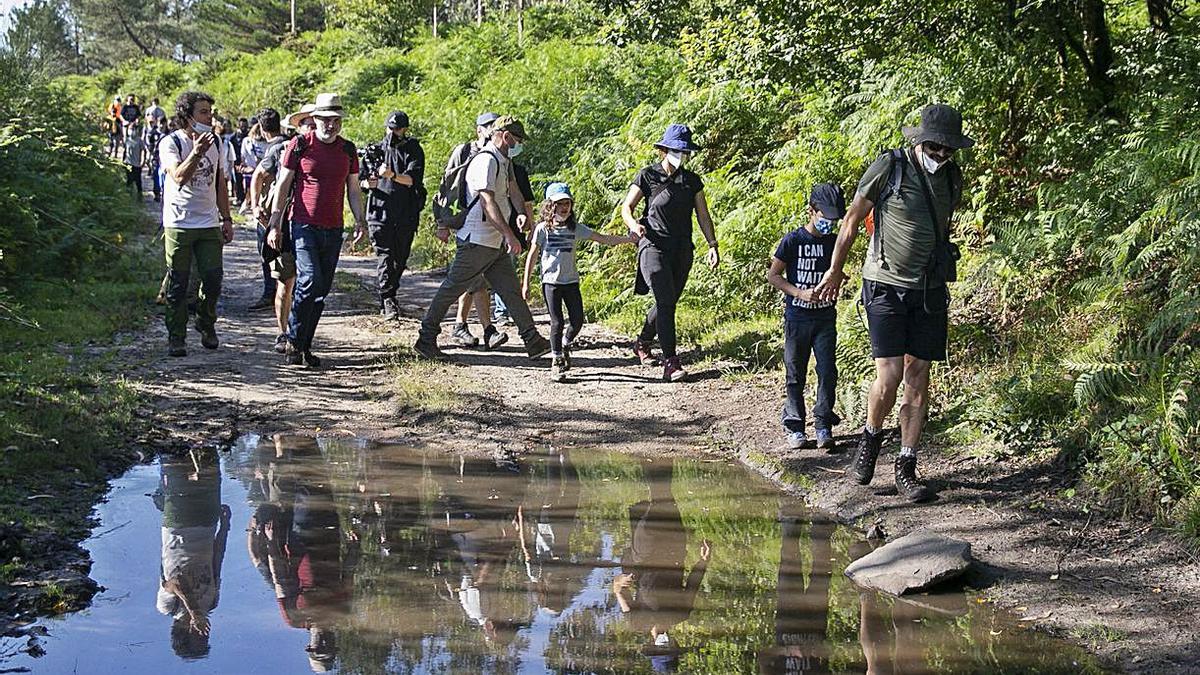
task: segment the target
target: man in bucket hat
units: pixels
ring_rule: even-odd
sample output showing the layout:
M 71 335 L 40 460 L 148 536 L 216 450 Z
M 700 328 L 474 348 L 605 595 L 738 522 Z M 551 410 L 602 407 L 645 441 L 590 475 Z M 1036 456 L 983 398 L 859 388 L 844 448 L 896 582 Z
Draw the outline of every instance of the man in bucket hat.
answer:
M 867 418 L 849 474 L 860 485 L 870 484 L 881 445 L 883 423 L 895 404 L 899 384 L 903 381 L 906 388 L 898 414 L 902 446 L 893 467 L 898 494 L 913 502 L 929 501 L 934 494 L 916 478 L 916 453 L 928 410 L 928 393 L 931 362 L 946 359 L 949 295 L 946 283 L 955 280 L 954 266 L 958 249 L 948 240 L 952 215 L 961 198 L 962 174 L 952 158 L 957 150 L 971 147 L 975 141 L 963 134 L 961 113 L 948 105 L 936 104 L 923 108 L 919 126 L 902 128 L 910 146 L 883 154 L 872 163 L 858 184 L 857 193 L 843 222 L 829 268 L 815 294 L 822 299 L 835 299 L 846 278 L 843 268 L 861 223 L 871 214 L 874 222 L 863 270 L 862 301 L 866 311 L 877 376 L 869 393 Z

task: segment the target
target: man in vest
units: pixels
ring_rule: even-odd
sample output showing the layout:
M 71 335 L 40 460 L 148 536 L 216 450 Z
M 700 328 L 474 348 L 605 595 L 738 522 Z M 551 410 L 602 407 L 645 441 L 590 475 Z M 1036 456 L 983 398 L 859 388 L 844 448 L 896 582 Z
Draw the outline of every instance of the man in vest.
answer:
M 863 268 L 863 299 L 877 375 L 869 393 L 867 419 L 849 475 L 860 485 L 870 484 L 880 450 L 885 419 L 895 404 L 900 382 L 906 387 L 898 416 L 902 444 L 894 466 L 895 483 L 900 496 L 917 503 L 933 498 L 933 492 L 916 478 L 917 450 L 929 408 L 928 394 L 931 363 L 946 359 L 949 295 L 946 283 L 955 280 L 953 270 L 958 250 L 948 240 L 952 214 L 961 197 L 961 171 L 951 159 L 958 149 L 971 147 L 975 141 L 962 133 L 962 117 L 953 107 L 938 104 L 922 109 L 920 126 L 902 129 L 910 147 L 886 153 L 873 162 L 858 184 L 858 191 L 843 221 L 830 266 L 815 295 L 823 299 L 835 299 L 846 277 L 843 269 L 860 224 L 871 213 L 875 223 Z

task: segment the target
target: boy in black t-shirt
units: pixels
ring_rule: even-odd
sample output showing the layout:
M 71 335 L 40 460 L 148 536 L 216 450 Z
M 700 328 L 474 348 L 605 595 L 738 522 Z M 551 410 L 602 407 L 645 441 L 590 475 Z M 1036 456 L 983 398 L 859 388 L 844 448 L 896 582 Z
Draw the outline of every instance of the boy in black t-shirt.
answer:
M 788 435 L 788 445 L 792 448 L 811 447 L 805 432 L 806 415 L 804 393 L 810 352 L 816 357 L 817 395 L 813 411 L 816 447 L 833 449 L 832 428 L 841 421 L 833 411 L 837 381 L 836 350 L 836 307 L 834 302 L 815 300 L 812 291 L 820 282 L 828 269 L 836 240 L 835 225 L 846 213 L 844 190 L 832 182 L 815 185 L 810 195 L 807 224 L 785 235 L 774 253 L 767 276 L 768 282 L 785 294 L 785 358 L 787 399 L 782 414 L 782 423 Z

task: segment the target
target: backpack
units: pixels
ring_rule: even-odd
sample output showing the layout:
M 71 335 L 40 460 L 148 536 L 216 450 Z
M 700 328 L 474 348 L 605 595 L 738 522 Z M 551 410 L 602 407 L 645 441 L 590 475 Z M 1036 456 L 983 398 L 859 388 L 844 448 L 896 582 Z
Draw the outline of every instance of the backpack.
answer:
M 479 201 L 478 193 L 468 204 L 466 200 L 466 179 L 468 168 L 475 159 L 486 152 L 492 154 L 485 148 L 477 148 L 474 143 L 464 143 L 453 150 L 445 172 L 439 185 L 438 193 L 432 200 L 432 210 L 435 223 L 440 227 L 455 230 L 460 229 L 464 224 L 467 216 Z
M 870 235 L 877 238 L 880 263 L 883 269 L 889 269 L 884 248 L 884 238 L 882 232 L 882 218 L 880 209 L 885 200 L 899 192 L 905 169 L 910 163 L 904 149 L 891 149 L 888 154 L 890 158 L 889 177 L 874 204 L 874 208 L 867 218 L 866 226 Z M 957 282 L 956 263 L 961 256 L 958 246 L 949 240 L 949 223 L 953 216 L 953 206 L 945 233 L 939 225 L 935 214 L 935 247 L 927 268 L 927 277 L 931 276 L 945 282 Z M 960 167 L 950 160 L 945 174 L 950 182 L 952 205 L 958 205 L 962 194 L 962 176 Z M 918 175 L 931 215 L 934 210 L 927 176 Z

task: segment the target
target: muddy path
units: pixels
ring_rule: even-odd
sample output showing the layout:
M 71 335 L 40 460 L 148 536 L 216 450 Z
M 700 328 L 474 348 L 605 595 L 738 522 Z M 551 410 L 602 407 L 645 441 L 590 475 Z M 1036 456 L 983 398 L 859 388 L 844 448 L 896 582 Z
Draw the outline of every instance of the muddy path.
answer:
M 1140 672 L 1200 672 L 1200 632 L 1193 617 L 1200 598 L 1200 574 L 1195 559 L 1165 533 L 1100 512 L 1082 513 L 1060 497 L 1070 477 L 1052 463 L 981 460 L 962 450 L 926 450 L 921 471 L 942 493 L 934 504 L 914 507 L 900 502 L 891 490 L 891 455 L 886 446 L 875 483 L 869 489 L 848 485 L 842 475 L 853 441 L 849 427 L 840 428 L 839 453 L 784 450 L 778 426 L 782 373 L 746 377 L 705 361 L 691 365 L 692 382 L 672 385 L 659 381 L 659 370 L 633 364 L 628 339 L 591 324 L 583 329 L 571 379 L 562 385 L 548 380 L 548 360 L 528 361 L 511 326 L 509 344 L 494 352 L 448 348 L 450 324 L 444 324 L 442 343 L 454 360 L 437 364 L 413 360 L 411 349 L 420 314 L 440 281 L 435 273 L 405 274 L 401 292 L 406 316 L 398 323 L 379 318 L 370 289 L 375 275 L 372 258 L 344 255 L 313 349 L 325 362 L 320 370 L 285 365 L 272 348 L 276 333 L 272 314 L 247 310 L 261 290 L 252 231 L 243 227 L 225 253 L 225 287 L 218 330 L 222 343 L 217 351 L 202 350 L 194 332 L 188 336 L 189 356 L 176 360 L 165 356 L 165 330 L 158 321 L 120 352 L 128 374 L 153 402 L 154 444 L 162 449 L 225 444 L 244 431 L 360 434 L 384 440 L 467 443 L 482 453 L 515 453 L 545 443 L 652 453 L 675 453 L 748 464 L 846 522 L 865 527 L 878 523 L 890 538 L 925 528 L 969 540 L 987 572 L 978 579 L 987 596 L 1033 625 L 1081 643 L 1125 670 Z M 537 316 L 543 335 L 548 329 L 544 311 Z

